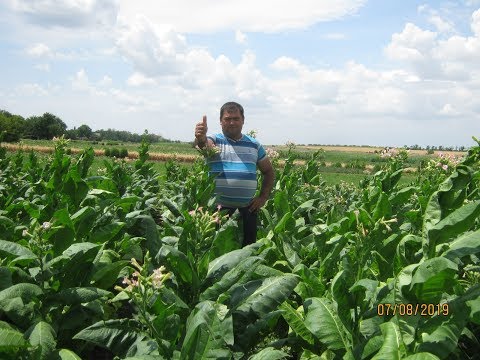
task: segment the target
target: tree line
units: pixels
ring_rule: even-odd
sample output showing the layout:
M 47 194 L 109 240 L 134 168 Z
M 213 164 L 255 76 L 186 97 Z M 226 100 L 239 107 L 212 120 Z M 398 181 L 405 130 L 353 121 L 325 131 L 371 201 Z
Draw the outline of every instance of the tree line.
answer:
M 84 124 L 76 128 L 68 129 L 64 121 L 55 115 L 47 112 L 40 116 L 31 116 L 26 119 L 19 115 L 13 114 L 5 110 L 0 110 L 0 141 L 9 142 L 17 142 L 21 139 L 50 140 L 55 137 L 59 137 L 63 135 L 66 138 L 74 140 L 114 141 L 131 142 L 141 142 L 143 136 L 146 136 L 147 141 L 151 143 L 158 142 L 172 142 L 170 139 L 166 139 L 159 135 L 147 133 L 143 134 L 138 134 L 120 130 L 110 129 L 101 129 L 94 132 L 88 125 Z

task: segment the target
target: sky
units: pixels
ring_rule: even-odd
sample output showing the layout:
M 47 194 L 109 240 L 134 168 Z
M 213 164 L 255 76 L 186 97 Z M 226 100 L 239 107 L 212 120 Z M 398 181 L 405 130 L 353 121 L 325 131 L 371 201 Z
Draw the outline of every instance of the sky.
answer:
M 173 140 L 191 141 L 194 137 L 194 126 L 206 114 L 210 133 L 220 132 L 219 109 L 227 101 L 238 101 L 245 109 L 244 133 L 255 129 L 262 144 L 283 144 L 290 141 L 300 144 L 397 146 L 474 146 L 473 136 L 480 137 L 480 0 L 443 1 L 385 0 L 256 0 L 175 0 L 1 0 L 0 7 L 0 108 L 27 118 L 49 112 L 61 118 L 70 129 L 86 124 L 94 130 L 111 128 L 139 133 L 145 130 Z

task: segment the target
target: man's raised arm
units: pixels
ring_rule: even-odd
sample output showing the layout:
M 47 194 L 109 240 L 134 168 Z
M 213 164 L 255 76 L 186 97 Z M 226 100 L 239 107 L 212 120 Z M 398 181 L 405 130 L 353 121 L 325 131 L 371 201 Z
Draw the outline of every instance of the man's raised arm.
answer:
M 198 148 L 203 148 L 208 144 L 213 146 L 213 142 L 207 138 L 206 134 L 208 129 L 207 124 L 207 119 L 206 115 L 204 115 L 202 121 L 196 124 L 195 131 L 195 138 L 194 145 L 200 147 Z

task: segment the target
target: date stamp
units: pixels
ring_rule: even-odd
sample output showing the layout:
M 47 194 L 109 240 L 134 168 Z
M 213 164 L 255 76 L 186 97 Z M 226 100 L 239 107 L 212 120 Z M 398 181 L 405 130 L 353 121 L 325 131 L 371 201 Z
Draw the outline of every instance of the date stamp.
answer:
M 381 303 L 377 305 L 377 315 L 380 316 L 398 315 L 403 316 L 414 316 L 418 315 L 423 316 L 433 316 L 437 315 L 442 316 L 449 316 L 449 304 L 447 303 L 439 304 L 441 303 L 425 303 L 421 304 L 399 303 L 392 304 L 386 303 Z

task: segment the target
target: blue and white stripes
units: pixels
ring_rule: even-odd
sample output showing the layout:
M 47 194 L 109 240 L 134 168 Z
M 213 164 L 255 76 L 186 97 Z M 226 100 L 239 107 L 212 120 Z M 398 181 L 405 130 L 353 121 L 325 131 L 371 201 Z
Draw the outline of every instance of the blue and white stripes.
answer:
M 211 173 L 216 176 L 216 190 L 217 200 L 220 205 L 230 207 L 244 207 L 248 205 L 254 196 L 257 188 L 257 174 L 256 176 L 257 163 L 265 157 L 266 153 L 262 145 L 255 139 L 247 135 L 243 135 L 241 139 L 236 141 L 227 137 L 223 134 L 211 134 L 206 136 L 211 139 L 220 150 L 220 153 L 208 159 L 208 163 Z

